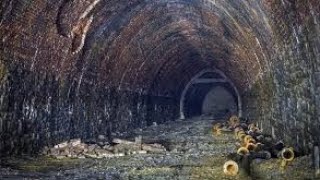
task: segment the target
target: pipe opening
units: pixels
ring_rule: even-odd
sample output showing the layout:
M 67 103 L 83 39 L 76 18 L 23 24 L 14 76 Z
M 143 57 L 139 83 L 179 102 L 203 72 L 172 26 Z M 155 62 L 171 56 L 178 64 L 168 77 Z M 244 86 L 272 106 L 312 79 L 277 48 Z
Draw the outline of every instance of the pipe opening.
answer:
M 294 158 L 294 152 L 291 150 L 284 150 L 282 153 L 282 157 L 286 160 L 290 160 Z
M 227 161 L 224 165 L 223 170 L 225 175 L 232 176 L 236 176 L 238 174 L 239 168 L 238 164 L 234 161 L 231 160 Z
M 227 166 L 227 171 L 233 172 L 236 171 L 236 167 L 235 166 L 230 164 L 230 165 Z

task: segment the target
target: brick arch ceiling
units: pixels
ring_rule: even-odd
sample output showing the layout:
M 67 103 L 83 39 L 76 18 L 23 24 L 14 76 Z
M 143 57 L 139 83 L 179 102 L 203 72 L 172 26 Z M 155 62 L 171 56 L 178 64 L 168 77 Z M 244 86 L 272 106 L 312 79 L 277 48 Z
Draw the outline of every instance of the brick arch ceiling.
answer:
M 108 86 L 150 94 L 170 96 L 179 96 L 183 88 L 194 75 L 204 69 L 217 68 L 224 72 L 235 84 L 243 93 L 263 71 L 268 71 L 268 42 L 271 31 L 265 11 L 268 7 L 268 1 L 245 1 L 231 0 L 227 1 L 209 0 L 158 0 L 152 1 L 146 0 L 120 1 L 116 0 L 108 1 L 101 0 L 71 1 L 80 3 L 79 8 L 71 8 L 70 1 L 54 1 L 48 0 L 44 2 L 34 1 L 17 3 L 10 13 L 24 12 L 2 22 L 1 27 L 6 36 L 2 38 L 5 46 L 15 49 L 17 58 L 24 62 L 26 67 L 54 73 L 60 77 L 70 73 L 79 83 L 79 87 L 95 82 Z M 88 17 L 84 26 L 88 25 L 87 32 L 78 35 L 84 37 L 83 44 L 79 46 L 79 52 L 74 53 L 70 51 L 77 36 L 68 37 L 68 31 L 78 24 L 81 15 Z M 34 47 L 26 49 L 14 45 L 21 41 L 26 41 Z M 9 8 L 12 1 L 4 1 L 3 4 Z M 39 53 L 33 62 L 35 52 Z M 14 32 L 22 29 L 16 36 Z M 1 15 L 7 15 L 4 10 Z M 31 26 L 22 26 L 27 23 Z M 28 22 L 24 22 L 27 18 Z

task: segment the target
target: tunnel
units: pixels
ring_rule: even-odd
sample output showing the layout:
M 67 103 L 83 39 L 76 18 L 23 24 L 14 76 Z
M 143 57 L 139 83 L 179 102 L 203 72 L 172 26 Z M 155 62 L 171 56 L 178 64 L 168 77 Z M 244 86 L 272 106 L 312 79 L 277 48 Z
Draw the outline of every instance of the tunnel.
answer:
M 242 116 L 241 99 L 237 89 L 233 84 L 222 72 L 215 70 L 204 70 L 195 76 L 191 80 L 186 86 L 181 95 L 180 102 L 180 119 L 184 119 L 187 117 L 192 117 L 201 116 L 205 118 L 218 119 L 223 119 L 228 118 L 232 115 L 237 115 L 240 117 Z
M 84 140 L 106 136 L 109 140 L 119 136 L 124 136 L 138 129 L 162 127 L 162 125 L 180 123 L 182 129 L 188 127 L 192 123 L 228 119 L 234 114 L 246 123 L 253 122 L 265 133 L 270 135 L 273 139 L 292 147 L 299 156 L 315 155 L 320 142 L 320 20 L 320 6 L 317 0 L 142 0 L 1 0 L 0 5 L 0 156 L 4 158 L 25 155 L 35 156 L 45 147 L 53 147 L 59 143 L 78 138 Z

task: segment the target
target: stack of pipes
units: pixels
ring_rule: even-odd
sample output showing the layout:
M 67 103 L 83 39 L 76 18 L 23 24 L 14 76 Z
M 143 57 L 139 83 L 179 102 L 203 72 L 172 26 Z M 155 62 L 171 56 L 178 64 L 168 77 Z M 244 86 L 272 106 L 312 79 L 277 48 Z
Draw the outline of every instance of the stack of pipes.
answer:
M 293 148 L 289 148 L 285 146 L 283 142 L 275 142 L 272 136 L 263 134 L 261 129 L 253 123 L 249 124 L 244 123 L 236 116 L 231 116 L 227 122 L 223 123 L 218 123 L 214 124 L 213 129 L 213 135 L 219 135 L 225 132 L 234 132 L 235 138 L 239 141 L 238 143 L 239 147 L 236 153 L 236 157 L 235 161 L 231 160 L 228 161 L 224 164 L 223 169 L 225 174 L 230 176 L 234 176 L 238 174 L 239 168 L 239 163 L 249 174 L 250 165 L 250 161 L 257 158 L 261 159 L 280 158 L 281 162 L 280 169 L 284 170 L 287 165 L 293 160 L 295 156 Z

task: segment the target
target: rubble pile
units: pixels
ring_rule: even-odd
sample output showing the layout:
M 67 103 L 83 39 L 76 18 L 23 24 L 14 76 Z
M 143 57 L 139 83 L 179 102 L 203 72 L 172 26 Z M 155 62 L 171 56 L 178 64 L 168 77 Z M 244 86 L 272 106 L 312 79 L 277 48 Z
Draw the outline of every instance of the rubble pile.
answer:
M 290 162 L 294 159 L 295 155 L 293 148 L 286 147 L 282 141 L 275 141 L 271 135 L 263 134 L 262 130 L 254 123 L 249 124 L 241 122 L 237 116 L 232 116 L 227 122 L 219 123 L 214 123 L 212 130 L 213 135 L 218 136 L 225 133 L 233 132 L 237 141 L 238 139 L 237 145 L 238 147 L 234 160 L 227 161 L 224 165 L 224 173 L 227 175 L 234 176 L 238 174 L 239 169 L 238 165 L 241 164 L 244 169 L 249 173 L 250 169 L 250 162 L 254 159 L 263 159 L 280 158 L 281 160 L 280 168 L 283 170 L 287 165 Z
M 119 157 L 127 155 L 136 154 L 159 153 L 166 153 L 166 148 L 160 144 L 146 144 L 142 143 L 142 139 L 141 136 L 135 138 L 135 141 L 130 141 L 116 138 L 112 140 L 112 144 L 106 141 L 103 135 L 99 135 L 97 141 L 93 140 L 86 141 L 82 142 L 81 139 L 71 139 L 70 141 L 66 141 L 56 145 L 50 148 L 49 147 L 45 147 L 42 152 L 43 155 L 53 157 L 58 159 L 67 158 L 65 157 L 74 158 L 102 158 Z

